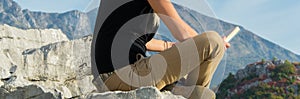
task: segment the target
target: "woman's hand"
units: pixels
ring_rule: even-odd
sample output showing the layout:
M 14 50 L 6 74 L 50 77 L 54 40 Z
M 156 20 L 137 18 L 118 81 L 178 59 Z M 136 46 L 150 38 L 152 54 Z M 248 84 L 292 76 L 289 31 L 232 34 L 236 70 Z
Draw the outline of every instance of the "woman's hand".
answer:
M 168 42 L 167 40 L 168 47 L 165 49 L 168 49 L 175 45 L 177 43 L 175 42 Z
M 176 42 L 170 42 L 161 40 L 153 39 L 151 40 L 150 41 L 146 43 L 146 47 L 148 51 L 153 51 L 160 52 L 168 49 L 172 47 L 175 43 Z
M 230 48 L 231 44 L 230 43 L 225 41 L 226 40 L 226 36 L 223 37 L 223 38 L 225 46 L 226 49 Z

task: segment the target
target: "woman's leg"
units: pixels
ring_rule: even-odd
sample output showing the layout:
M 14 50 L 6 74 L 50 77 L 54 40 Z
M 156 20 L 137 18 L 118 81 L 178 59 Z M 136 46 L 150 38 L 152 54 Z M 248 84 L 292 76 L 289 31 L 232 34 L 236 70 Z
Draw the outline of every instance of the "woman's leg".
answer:
M 221 37 L 215 32 L 206 32 L 208 33 L 203 33 L 191 39 L 189 39 L 181 43 L 177 44 L 171 48 L 165 51 L 150 57 L 144 58 L 136 62 L 135 64 L 129 65 L 123 68 L 116 70 L 115 73 L 106 80 L 105 83 L 109 90 L 131 90 L 143 86 L 155 86 L 159 89 L 163 88 L 164 86 L 172 83 L 176 81 L 185 75 L 196 69 L 196 68 L 200 70 L 200 74 L 195 77 L 199 79 L 196 84 L 202 86 L 208 86 L 211 80 L 211 78 L 216 68 L 223 56 L 225 49 L 223 41 Z
M 217 34 L 213 34 L 212 32 L 208 38 L 210 41 L 209 54 L 211 55 L 206 56 L 202 56 L 202 59 L 205 59 L 200 61 L 202 61 L 199 67 L 190 72 L 185 83 L 185 85 L 200 85 L 208 88 L 210 85 L 212 77 L 214 73 L 217 68 L 217 67 L 222 59 L 225 50 L 222 44 L 221 45 L 211 40 L 221 40 L 217 37 L 219 36 L 213 36 Z M 201 42 L 201 38 L 196 38 L 195 41 L 197 42 Z M 203 51 L 202 50 L 203 54 L 208 54 Z M 201 52 L 201 49 L 199 49 L 199 52 Z M 219 42 L 223 42 L 221 41 L 216 41 Z M 199 44 L 198 46 L 200 46 Z

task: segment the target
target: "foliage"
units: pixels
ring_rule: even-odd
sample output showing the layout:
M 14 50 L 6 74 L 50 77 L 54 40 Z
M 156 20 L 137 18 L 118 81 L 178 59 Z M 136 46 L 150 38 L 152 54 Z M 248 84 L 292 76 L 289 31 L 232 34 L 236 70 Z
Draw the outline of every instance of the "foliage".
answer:
M 234 99 L 239 99 L 239 97 L 242 97 L 248 99 L 287 99 L 285 98 L 291 99 L 289 98 L 293 99 L 297 97 L 297 96 L 294 95 L 294 89 L 290 87 L 284 88 L 286 87 L 276 87 L 269 85 L 265 83 L 262 83 L 257 86 L 245 91 L 244 93 L 237 95 L 239 94 L 235 94 L 235 95 L 231 97 Z
M 273 60 L 271 61 L 277 61 L 279 59 L 277 57 L 273 57 Z
M 267 61 L 263 58 L 261 61 L 263 64 Z
M 235 83 L 234 82 L 238 81 L 235 79 L 233 74 L 231 73 L 230 72 L 228 76 L 220 85 L 219 93 L 216 94 L 218 94 L 217 97 L 219 99 L 221 99 L 227 96 L 228 92 L 227 94 L 227 90 L 232 88 L 235 87 Z
M 248 76 L 240 80 L 235 79 L 234 75 L 231 72 L 228 77 L 221 83 L 219 92 L 217 94 L 217 99 L 222 99 L 226 98 L 233 99 L 238 99 L 242 98 L 249 99 L 300 99 L 300 83 L 295 82 L 297 81 L 296 69 L 294 65 L 290 62 L 286 60 L 284 64 L 279 65 L 269 71 L 269 76 L 272 80 L 272 82 L 270 83 L 262 82 L 261 80 L 257 86 L 253 86 L 249 89 L 240 89 L 236 90 L 239 92 L 233 92 L 231 89 L 239 88 L 241 84 L 242 85 L 253 79 L 258 78 L 258 77 L 259 76 L 254 73 L 252 74 L 248 74 Z M 274 58 L 273 61 L 277 61 L 277 58 Z M 262 62 L 265 62 L 264 58 L 263 60 L 262 58 Z
M 278 66 L 273 70 L 271 71 L 271 75 L 270 75 L 273 80 L 277 81 L 282 80 L 282 78 L 290 79 L 289 76 L 289 75 L 294 74 L 296 73 L 295 66 L 290 62 L 286 60 L 285 63 Z
M 246 77 L 241 80 L 240 82 L 246 81 L 256 78 L 260 77 L 254 73 L 251 74 L 248 74 L 250 75 Z

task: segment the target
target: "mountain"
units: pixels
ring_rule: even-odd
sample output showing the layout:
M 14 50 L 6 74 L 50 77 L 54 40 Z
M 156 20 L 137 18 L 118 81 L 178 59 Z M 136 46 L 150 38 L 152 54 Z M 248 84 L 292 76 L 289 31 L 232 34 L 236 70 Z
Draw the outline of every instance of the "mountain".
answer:
M 292 63 L 287 60 L 285 61 L 274 58 L 272 61 L 268 61 L 264 60 L 247 65 L 244 69 L 241 69 L 234 75 L 230 73 L 229 75 L 220 85 L 219 91 L 217 93 L 217 99 L 240 99 L 241 97 L 249 99 L 300 99 L 299 91 L 300 93 L 300 80 L 299 76 L 300 72 L 300 68 L 299 63 Z
M 98 8 L 94 8 L 96 9 L 93 9 L 87 12 L 87 17 L 88 15 L 90 22 L 89 20 L 92 30 L 91 34 L 92 32 L 93 34 L 95 23 L 96 25 L 96 21 L 98 13 Z
M 227 61 L 229 61 L 231 66 L 244 66 L 249 63 L 254 62 L 255 62 L 255 60 L 264 58 L 269 59 L 273 59 L 273 57 L 276 57 L 282 59 L 287 59 L 293 61 L 300 61 L 300 56 L 295 54 L 290 51 L 283 48 L 263 38 L 256 35 L 252 32 L 247 30 L 241 26 L 241 30 L 237 36 L 231 41 L 232 47 L 226 51 L 228 51 L 228 57 Z M 233 24 L 220 20 L 203 15 L 187 8 L 185 8 L 175 4 L 175 6 L 183 19 L 187 19 L 189 20 L 185 20 L 193 27 L 199 27 L 199 23 L 201 24 L 202 28 L 196 28 L 196 30 L 200 32 L 204 32 L 204 30 L 202 29 L 209 30 L 213 30 L 219 32 L 222 36 L 223 32 L 227 36 L 231 30 L 238 25 Z M 199 21 L 201 22 L 193 23 L 193 22 L 195 21 Z M 234 63 L 236 65 L 234 65 L 230 63 Z M 187 13 L 189 12 L 190 14 Z
M 93 31 L 98 9 L 94 9 L 89 12 L 85 13 L 78 11 L 71 11 L 63 13 L 55 13 L 35 12 L 27 10 L 23 10 L 17 3 L 11 0 L 0 0 L 0 24 L 6 24 L 23 29 L 46 29 L 50 28 L 59 29 L 70 39 L 74 39 L 81 38 L 87 35 L 91 35 Z M 234 73 L 238 70 L 243 68 L 249 63 L 256 62 L 256 60 L 265 59 L 271 59 L 274 57 L 281 59 L 287 59 L 293 61 L 300 61 L 300 56 L 259 36 L 252 32 L 246 29 L 241 26 L 239 26 L 241 29 L 240 33 L 234 38 L 232 39 L 231 43 L 232 47 L 227 50 L 226 55 L 223 59 L 216 72 L 213 83 L 218 84 L 231 72 Z M 194 28 L 197 32 L 201 33 L 205 31 L 212 30 L 219 32 L 222 35 L 227 35 L 234 27 L 239 25 L 232 24 L 215 18 L 207 16 L 185 7 L 181 6 L 175 3 L 174 5 L 178 12 L 184 20 Z M 158 38 L 175 41 L 170 34 L 167 27 L 162 23 L 155 38 Z
M 30 11 L 26 9 L 23 10 L 17 3 L 12 0 L 0 0 L 0 24 L 8 24 L 8 25 L 23 29 L 47 29 L 51 28 L 56 29 L 60 29 L 66 34 L 69 39 L 75 39 L 93 33 L 93 27 L 94 26 L 90 24 L 89 16 L 85 13 L 76 10 L 63 13 L 54 13 L 36 12 Z

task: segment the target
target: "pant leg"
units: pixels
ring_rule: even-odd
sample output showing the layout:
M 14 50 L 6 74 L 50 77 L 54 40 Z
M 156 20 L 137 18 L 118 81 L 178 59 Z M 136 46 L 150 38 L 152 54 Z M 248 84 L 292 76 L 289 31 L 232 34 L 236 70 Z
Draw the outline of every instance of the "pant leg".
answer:
M 222 38 L 215 32 L 207 32 L 185 41 L 181 43 L 177 44 L 171 48 L 158 54 L 140 60 L 133 64 L 126 66 L 123 68 L 116 70 L 114 74 L 105 81 L 106 86 L 111 90 L 131 90 L 143 86 L 155 86 L 159 89 L 163 88 L 165 85 L 170 84 L 176 81 L 193 70 L 200 66 L 200 71 L 204 73 L 199 73 L 199 79 L 196 83 L 205 86 L 209 85 L 210 81 L 215 69 L 220 62 L 216 60 L 221 60 L 224 53 L 224 44 Z
M 210 55 L 207 56 L 203 55 L 202 58 L 203 59 L 199 67 L 198 67 L 191 72 L 189 74 L 185 83 L 185 85 L 191 86 L 192 85 L 198 85 L 206 87 L 209 87 L 211 82 L 212 77 L 218 65 L 222 59 L 225 50 L 223 46 L 223 45 L 218 44 L 223 41 L 223 40 L 218 37 L 220 36 L 215 36 L 218 34 L 211 32 L 213 33 L 206 34 L 209 36 L 207 36 L 210 43 L 209 44 L 209 52 Z M 194 40 L 197 42 L 201 42 L 201 38 L 199 37 Z M 205 50 L 205 48 L 198 48 L 199 52 L 205 52 L 205 51 L 200 51 L 204 49 Z M 219 43 L 213 43 L 215 42 L 215 41 L 212 40 L 216 40 L 216 42 L 219 42 Z M 201 45 L 196 45 L 199 46 Z M 200 43 L 196 43 L 198 44 Z M 202 53 L 204 54 L 206 53 Z

